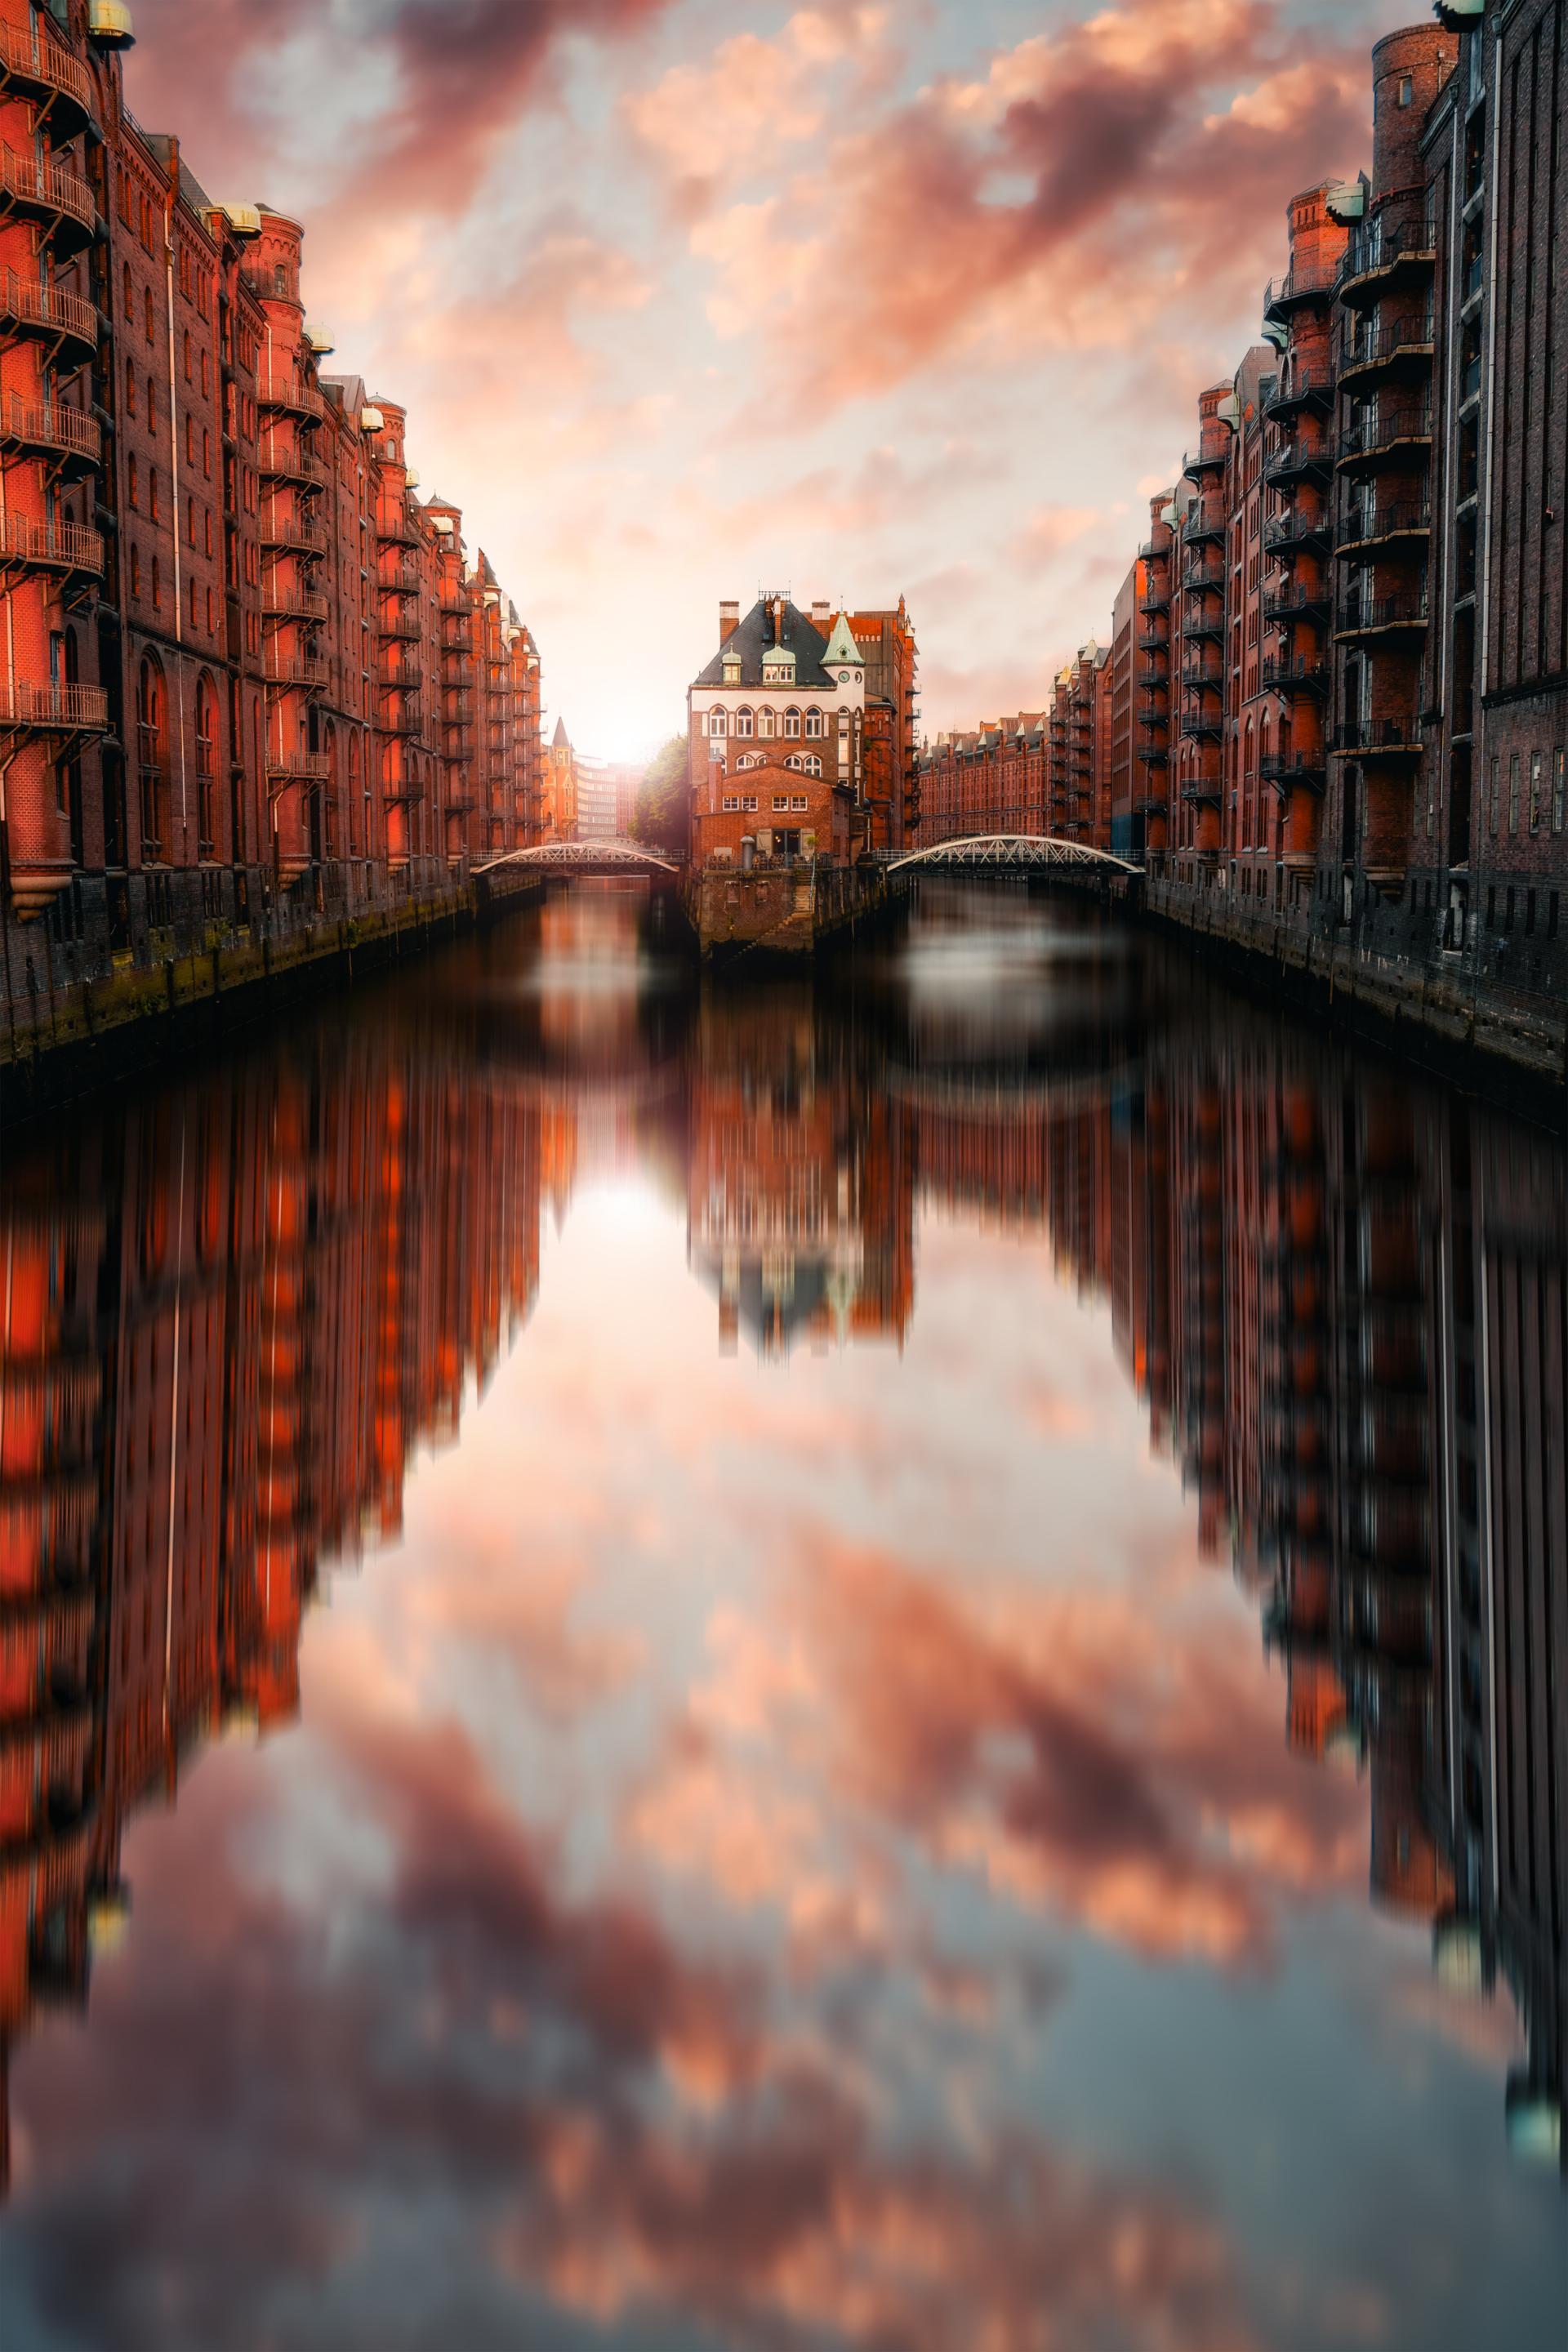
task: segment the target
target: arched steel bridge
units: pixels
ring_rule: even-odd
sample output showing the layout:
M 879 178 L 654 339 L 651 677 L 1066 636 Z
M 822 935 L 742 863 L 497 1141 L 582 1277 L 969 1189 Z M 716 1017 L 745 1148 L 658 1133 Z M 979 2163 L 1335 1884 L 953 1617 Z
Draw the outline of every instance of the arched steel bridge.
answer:
M 964 867 L 1079 867 L 1139 877 L 1144 869 L 1109 853 L 1079 842 L 1049 836 L 991 835 L 952 838 L 891 860 L 885 869 L 889 873 L 919 868 Z
M 508 853 L 473 869 L 479 875 L 507 867 L 567 874 L 608 875 L 629 873 L 679 877 L 682 868 L 635 842 L 616 839 L 555 842 Z

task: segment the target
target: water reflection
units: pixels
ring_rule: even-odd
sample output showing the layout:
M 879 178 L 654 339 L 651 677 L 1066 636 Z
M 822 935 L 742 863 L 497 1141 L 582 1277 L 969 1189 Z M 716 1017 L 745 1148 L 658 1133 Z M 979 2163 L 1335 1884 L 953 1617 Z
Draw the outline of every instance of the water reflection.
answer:
M 1568 1178 L 1548 1138 L 1247 1008 L 1067 906 L 933 888 L 905 944 L 840 988 L 688 993 L 632 902 L 589 894 L 226 1066 L 77 1116 L 8 1153 L 0 1201 L 0 2046 L 7 2059 L 48 2003 L 85 2003 L 95 1956 L 120 1940 L 89 2031 L 37 2036 L 20 2063 L 9 2344 L 226 2345 L 575 2343 L 783 2345 L 1548 2343 L 1561 2305 L 1561 2207 L 1477 2150 L 1477 2069 L 1517 2155 L 1563 2164 L 1568 1849 Z M 299 1717 L 303 1617 L 328 1570 L 401 1534 L 409 1462 L 426 1447 L 427 1518 L 318 1642 L 324 1686 L 289 1740 L 196 1759 L 226 1728 Z M 1426 1948 L 1315 1945 L 1359 1876 L 1380 1919 L 1417 1923 Z M 183 1795 L 129 1920 L 123 1851 L 135 1815 Z M 1327 2063 L 1316 2008 L 1338 1973 L 1378 2032 Z M 1403 2188 L 1364 2156 L 1395 2113 L 1436 2136 Z M 1300 2112 L 1259 2118 L 1246 2070 L 1295 2085 Z M 1487 2278 L 1487 2327 L 1454 2285 L 1455 2262 Z M 1340 2165 L 1350 2211 L 1331 2228 L 1319 2172 Z M 686 1274 L 662 1282 L 662 1238 L 683 1219 Z M 422 2287 L 390 2243 L 415 2209 Z M 1165 1465 L 1141 1483 L 1131 1411 Z

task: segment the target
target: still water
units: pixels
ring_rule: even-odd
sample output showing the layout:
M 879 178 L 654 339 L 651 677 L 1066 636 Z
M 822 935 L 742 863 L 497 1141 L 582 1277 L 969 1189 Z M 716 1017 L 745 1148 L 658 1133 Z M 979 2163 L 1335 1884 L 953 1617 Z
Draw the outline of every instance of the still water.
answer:
M 1062 901 L 964 883 L 925 887 L 907 934 L 835 988 L 692 989 L 640 898 L 589 889 L 227 1056 L 8 1139 L 0 1183 L 0 2018 L 9 2186 L 0 2226 L 0 2338 L 7 2352 L 414 2352 L 426 2347 L 804 2352 L 1291 2352 L 1315 2347 L 1563 2352 L 1568 2284 L 1561 2129 L 1568 2017 L 1568 1173 L 1553 1139 L 1224 992 L 1187 963 Z

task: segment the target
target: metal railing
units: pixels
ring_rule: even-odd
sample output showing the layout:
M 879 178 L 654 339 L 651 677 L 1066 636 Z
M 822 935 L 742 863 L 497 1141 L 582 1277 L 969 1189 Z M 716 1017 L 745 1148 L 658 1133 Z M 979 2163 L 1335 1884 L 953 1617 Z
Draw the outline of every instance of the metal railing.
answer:
M 1437 226 L 1434 217 L 1422 214 L 1413 218 L 1387 219 L 1379 215 L 1352 235 L 1336 273 L 1336 290 L 1342 292 L 1352 282 L 1403 259 L 1435 260 Z
M 1432 432 L 1432 414 L 1429 403 L 1406 402 L 1381 408 L 1376 415 L 1363 417 L 1347 424 L 1340 434 L 1338 451 L 1341 459 L 1359 456 L 1373 456 L 1404 439 L 1429 439 Z
M 20 277 L 14 268 L 0 269 L 0 319 L 68 336 L 96 346 L 100 327 L 99 312 L 91 302 L 77 295 Z
M 8 146 L 0 148 L 0 190 L 16 201 L 31 203 L 67 214 L 89 232 L 97 228 L 99 216 L 91 186 L 86 179 L 67 168 L 22 154 Z
M 1263 689 L 1285 692 L 1297 690 L 1321 691 L 1327 684 L 1328 666 L 1324 660 L 1313 660 L 1265 658 L 1260 667 L 1260 683 Z
M 1425 627 L 1429 615 L 1426 595 L 1405 594 L 1369 598 L 1348 598 L 1337 619 L 1337 629 L 1343 634 L 1402 627 Z
M 106 690 L 96 686 L 0 679 L 0 726 L 44 731 L 100 731 L 108 726 L 108 699 Z
M 102 431 L 98 420 L 60 403 L 27 403 L 13 393 L 4 412 L 0 414 L 0 439 L 38 448 L 51 448 L 83 457 L 95 465 L 102 463 Z
M 1324 261 L 1294 267 L 1286 274 L 1268 282 L 1265 295 L 1265 311 L 1286 308 L 1299 301 L 1331 293 L 1336 283 L 1336 264 Z
M 91 83 L 84 67 L 54 40 L 40 37 L 35 17 L 32 37 L 16 26 L 0 25 L 0 77 L 27 81 L 56 91 L 74 101 L 87 114 L 91 110 Z
M 257 376 L 256 395 L 258 406 L 284 410 L 320 420 L 325 415 L 325 404 L 321 394 L 292 370 L 272 369 Z
M 1372 720 L 1346 721 L 1334 732 L 1333 750 L 1345 754 L 1383 751 L 1416 754 L 1421 747 L 1418 730 L 1414 715 L 1407 718 L 1384 718 Z
M 1387 363 L 1402 354 L 1423 355 L 1431 352 L 1434 337 L 1434 317 L 1431 312 L 1411 314 L 1374 329 L 1368 329 L 1347 336 L 1342 356 L 1342 377 L 1351 371 Z
M 14 512 L 0 519 L 0 559 L 12 565 L 31 565 L 45 569 L 102 573 L 104 562 L 104 542 L 100 533 L 75 525 L 53 523 Z
M 1431 526 L 1431 508 L 1428 500 L 1404 502 L 1391 502 L 1362 509 L 1347 508 L 1341 518 L 1338 551 L 1342 554 L 1371 542 L 1397 536 L 1429 532 Z

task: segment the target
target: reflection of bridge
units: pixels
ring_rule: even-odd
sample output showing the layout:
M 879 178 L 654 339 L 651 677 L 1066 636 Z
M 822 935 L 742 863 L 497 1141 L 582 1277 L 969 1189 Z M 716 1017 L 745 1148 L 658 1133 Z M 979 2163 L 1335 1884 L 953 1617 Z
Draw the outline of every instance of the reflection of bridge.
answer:
M 952 1118 L 1000 1124 L 1038 1122 L 1056 1113 L 1078 1112 L 1130 1097 L 1142 1081 L 1142 1065 L 1126 1060 L 1108 1068 L 1051 1069 L 1030 1066 L 1010 1069 L 986 1065 L 910 1068 L 887 1064 L 887 1085 L 889 1097 L 915 1110 Z
M 893 873 L 917 868 L 958 868 L 979 867 L 1020 868 L 1072 867 L 1098 869 L 1108 874 L 1142 875 L 1142 869 L 1120 857 L 1085 844 L 1050 836 L 991 835 L 951 838 L 890 861 L 886 871 Z
M 474 869 L 479 875 L 507 868 L 573 875 L 609 875 L 639 874 L 652 878 L 663 876 L 679 878 L 681 868 L 636 842 L 617 839 L 555 842 L 509 853 Z

